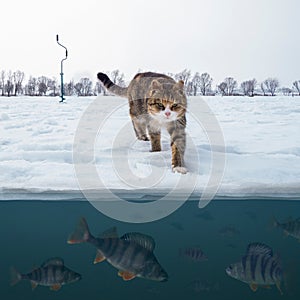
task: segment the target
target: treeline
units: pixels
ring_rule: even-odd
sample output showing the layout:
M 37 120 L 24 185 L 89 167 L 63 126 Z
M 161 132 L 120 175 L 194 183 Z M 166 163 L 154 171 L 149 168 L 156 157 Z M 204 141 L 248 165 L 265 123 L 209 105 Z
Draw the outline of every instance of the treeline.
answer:
M 217 84 L 213 88 L 213 78 L 206 72 L 201 74 L 197 72 L 193 75 L 190 70 L 185 69 L 181 72 L 176 74 L 168 74 L 176 80 L 183 80 L 185 84 L 186 93 L 190 96 L 203 95 L 208 95 L 215 96 L 213 95 L 232 96 L 248 96 L 252 97 L 256 95 L 271 96 L 275 96 L 279 91 L 285 95 L 300 95 L 300 79 L 293 82 L 291 87 L 281 87 L 277 78 L 268 78 L 263 81 L 259 83 L 255 78 L 244 81 L 239 84 L 233 77 L 227 77 L 221 82 Z
M 204 95 L 208 95 L 212 96 L 217 95 L 228 96 L 237 95 L 242 96 L 242 95 L 251 97 L 256 95 L 273 96 L 277 93 L 281 93 L 285 95 L 300 95 L 300 80 L 295 80 L 290 87 L 281 87 L 277 78 L 268 78 L 259 83 L 255 78 L 244 81 L 239 84 L 233 77 L 227 77 L 221 82 L 217 84 L 213 87 L 213 78 L 207 73 L 201 73 L 197 72 L 193 74 L 190 70 L 185 69 L 181 72 L 174 74 L 170 73 L 166 74 L 177 80 L 184 80 L 186 92 L 188 96 Z M 25 73 L 19 70 L 14 72 L 10 71 L 6 72 L 4 70 L 0 72 L 0 96 L 17 96 L 21 95 L 36 96 L 59 96 L 61 89 L 60 82 L 55 78 L 49 78 L 45 76 L 36 77 L 32 76 L 25 82 Z M 64 94 L 67 96 L 96 96 L 100 94 L 106 95 L 106 91 L 100 82 L 91 80 L 90 78 L 85 77 L 76 82 L 72 80 L 64 84 Z M 121 86 L 125 86 L 124 74 L 117 70 L 108 73 L 111 79 L 114 83 Z
M 59 81 L 55 78 L 49 78 L 45 76 L 36 77 L 30 76 L 26 83 L 25 81 L 25 76 L 24 72 L 18 70 L 14 72 L 10 71 L 8 72 L 0 71 L 0 90 L 1 96 L 17 96 L 21 95 L 34 96 L 60 96 L 61 87 Z M 100 83 L 97 82 L 94 86 L 92 79 L 87 78 L 81 78 L 78 82 L 74 82 L 74 79 L 64 84 L 64 94 L 67 96 L 72 96 L 76 95 L 81 96 L 89 96 L 96 95 L 100 93 L 104 90 Z

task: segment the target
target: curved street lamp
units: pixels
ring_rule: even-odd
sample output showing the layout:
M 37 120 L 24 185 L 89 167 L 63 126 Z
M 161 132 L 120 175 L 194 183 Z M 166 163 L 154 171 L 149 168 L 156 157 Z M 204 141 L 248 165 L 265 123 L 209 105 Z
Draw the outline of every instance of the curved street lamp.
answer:
M 57 33 L 56 38 L 56 40 L 59 46 L 63 47 L 64 48 L 66 52 L 65 53 L 65 59 L 64 57 L 61 61 L 61 74 L 60 72 L 61 80 L 61 97 L 60 95 L 61 99 L 60 102 L 63 102 L 65 100 L 64 95 L 64 90 L 63 75 L 64 75 L 63 72 L 63 61 L 64 61 L 67 59 L 68 55 L 68 51 L 66 47 L 62 45 L 59 41 L 59 37 Z

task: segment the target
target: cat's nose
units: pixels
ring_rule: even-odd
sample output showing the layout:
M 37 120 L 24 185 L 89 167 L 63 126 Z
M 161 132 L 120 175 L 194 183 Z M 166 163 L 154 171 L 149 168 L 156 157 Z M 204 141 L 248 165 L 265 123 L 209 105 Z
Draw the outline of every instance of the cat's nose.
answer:
M 165 114 L 168 118 L 171 114 L 171 112 L 170 111 L 166 111 Z

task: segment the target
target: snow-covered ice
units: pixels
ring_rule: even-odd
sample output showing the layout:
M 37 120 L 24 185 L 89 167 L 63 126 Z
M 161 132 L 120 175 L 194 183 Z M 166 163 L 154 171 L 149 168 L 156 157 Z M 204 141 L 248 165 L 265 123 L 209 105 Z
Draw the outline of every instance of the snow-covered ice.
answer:
M 0 97 L 0 199 L 59 199 L 80 197 L 80 190 L 74 166 L 74 160 L 83 167 L 79 176 L 83 176 L 91 189 L 108 188 L 121 191 L 126 190 L 138 194 L 162 193 L 173 188 L 182 176 L 198 175 L 194 193 L 201 193 L 207 184 L 211 175 L 212 151 L 224 155 L 226 162 L 223 178 L 217 193 L 217 197 L 261 197 L 300 198 L 300 97 L 204 97 L 189 97 L 189 105 L 187 133 L 189 137 L 185 160 L 189 171 L 187 175 L 174 174 L 171 169 L 171 156 L 168 134 L 163 134 L 163 152 L 151 154 L 149 142 L 136 141 L 133 137 L 133 131 L 128 113 L 127 99 L 110 96 L 85 98 L 71 97 L 64 103 L 59 103 L 59 98 L 45 97 Z M 98 175 L 91 178 L 87 166 L 94 167 Z M 214 136 L 224 135 L 225 144 Z M 86 157 L 82 145 L 86 145 Z M 88 110 L 95 105 L 97 109 Z M 223 175 L 220 168 L 218 175 Z M 82 124 L 87 127 L 81 129 Z

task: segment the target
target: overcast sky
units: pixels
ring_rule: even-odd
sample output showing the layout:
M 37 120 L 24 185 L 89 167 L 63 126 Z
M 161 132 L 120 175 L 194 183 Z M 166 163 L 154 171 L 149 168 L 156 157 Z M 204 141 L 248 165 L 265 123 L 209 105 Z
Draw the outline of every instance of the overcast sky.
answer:
M 300 0 L 147 0 L 88 0 L 80 1 L 58 0 L 9 0 L 1 3 L 1 27 L 0 70 L 22 70 L 27 75 L 39 76 L 44 75 L 59 78 L 60 68 L 60 60 L 64 55 L 64 50 L 56 44 L 56 34 L 59 34 L 60 40 L 69 49 L 69 57 L 64 66 L 65 80 L 78 79 L 84 75 L 94 79 L 98 71 L 111 71 L 118 68 L 125 74 L 126 80 L 130 80 L 138 70 L 176 73 L 186 68 L 194 72 L 208 72 L 213 77 L 215 85 L 228 76 L 236 78 L 238 82 L 255 77 L 260 81 L 270 76 L 277 77 L 282 85 L 290 86 L 295 79 L 300 80 L 299 58 L 300 54 L 300 20 L 299 16 Z

